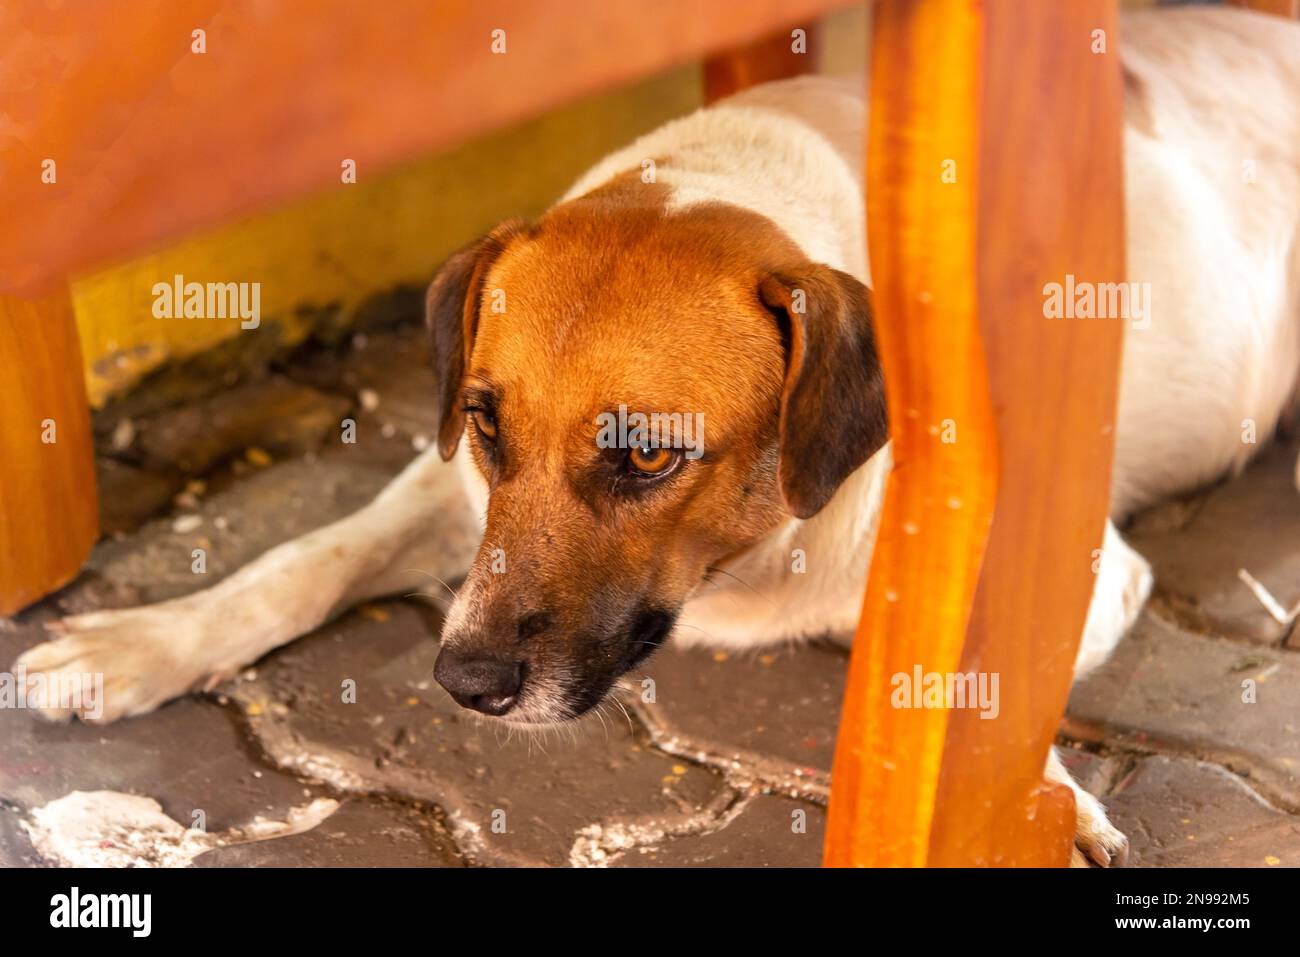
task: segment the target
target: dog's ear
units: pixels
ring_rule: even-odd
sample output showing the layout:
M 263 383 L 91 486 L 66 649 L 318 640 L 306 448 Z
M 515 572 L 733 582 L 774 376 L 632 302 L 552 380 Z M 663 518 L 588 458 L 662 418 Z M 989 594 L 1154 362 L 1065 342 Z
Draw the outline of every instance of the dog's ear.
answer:
M 798 518 L 812 517 L 826 505 L 843 481 L 885 444 L 889 436 L 883 377 L 874 339 L 871 295 L 866 286 L 848 274 L 826 266 L 812 265 L 767 274 L 760 282 L 759 296 L 764 306 L 777 318 L 785 347 L 786 371 L 780 410 L 778 482 L 787 507 Z
M 448 258 L 434 278 L 426 294 L 426 324 L 430 338 L 433 366 L 437 382 L 439 426 L 437 439 L 440 453 L 445 461 L 454 455 L 466 421 L 460 410 L 459 394 L 475 338 L 486 278 L 491 266 L 511 239 L 525 228 L 521 221 L 512 220 L 503 223 L 488 234 L 465 247 Z

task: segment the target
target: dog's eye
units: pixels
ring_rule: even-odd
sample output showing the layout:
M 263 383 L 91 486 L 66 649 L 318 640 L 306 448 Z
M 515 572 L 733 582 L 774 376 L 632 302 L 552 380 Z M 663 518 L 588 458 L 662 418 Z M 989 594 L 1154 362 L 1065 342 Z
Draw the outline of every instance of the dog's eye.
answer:
M 479 408 L 470 408 L 466 410 L 479 434 L 489 442 L 495 441 L 497 434 L 497 425 L 494 417 L 487 410 Z
M 670 469 L 677 457 L 673 450 L 665 447 L 634 447 L 628 453 L 628 466 L 632 472 L 645 476 L 660 476 Z

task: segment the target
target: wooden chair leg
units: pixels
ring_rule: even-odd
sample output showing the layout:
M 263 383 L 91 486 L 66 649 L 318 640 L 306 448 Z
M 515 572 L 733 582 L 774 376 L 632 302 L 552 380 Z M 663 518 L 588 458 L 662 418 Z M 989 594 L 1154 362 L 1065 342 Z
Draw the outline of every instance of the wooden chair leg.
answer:
M 35 302 L 0 296 L 0 369 L 5 370 L 0 407 L 0 616 L 12 613 L 71 580 L 79 570 L 98 534 L 98 507 L 93 450 L 81 355 L 70 297 L 65 289 L 55 296 Z
M 1013 0 L 880 0 L 875 7 L 868 158 L 868 232 L 895 461 L 851 664 L 833 773 L 825 852 L 827 865 L 1061 865 L 1068 862 L 1074 825 L 1071 793 L 1042 783 L 1043 764 L 1064 706 L 1093 583 L 1092 560 L 1104 533 L 1122 321 L 1046 319 L 1043 286 L 1071 274 L 1098 282 L 1121 282 L 1124 269 L 1121 170 L 1121 91 L 1114 0 L 1074 0 L 1067 4 L 1023 4 Z M 897 692 L 919 669 L 923 673 L 998 676 L 997 718 L 985 721 L 980 710 L 915 707 Z M 1094 30 L 1105 30 L 1108 53 L 1092 53 Z
M 764 37 L 747 45 L 721 51 L 706 59 L 704 67 L 705 100 L 710 103 L 746 88 L 762 83 L 812 72 L 816 69 L 819 47 L 818 29 L 816 23 L 807 23 Z M 803 31 L 802 37 L 793 35 L 797 29 Z

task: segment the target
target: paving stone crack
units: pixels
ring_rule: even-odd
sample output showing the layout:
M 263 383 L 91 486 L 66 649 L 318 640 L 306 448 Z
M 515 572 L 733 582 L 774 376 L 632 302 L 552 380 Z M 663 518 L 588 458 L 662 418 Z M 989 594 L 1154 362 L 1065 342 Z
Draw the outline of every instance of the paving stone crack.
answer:
M 830 777 L 828 772 L 803 766 L 756 752 L 725 746 L 686 734 L 676 729 L 655 706 L 644 702 L 637 695 L 624 695 L 623 699 L 647 734 L 650 745 L 660 752 L 719 772 L 729 786 L 743 792 L 758 788 L 766 792 L 806 801 L 825 807 L 829 797 Z
M 1063 735 L 1066 740 L 1082 743 L 1083 749 L 1098 754 L 1116 756 L 1125 755 L 1134 759 L 1134 768 L 1139 760 L 1151 757 L 1166 757 L 1190 760 L 1202 765 L 1215 768 L 1234 777 L 1262 803 L 1274 810 L 1293 816 L 1300 816 L 1300 802 L 1278 773 L 1239 753 L 1227 751 L 1214 751 L 1194 747 L 1171 737 L 1148 737 L 1147 741 L 1140 744 L 1132 740 L 1131 733 L 1120 729 L 1106 729 L 1103 742 L 1074 737 L 1075 732 Z M 1098 747 L 1090 747 L 1094 742 Z
M 675 838 L 710 834 L 725 828 L 741 814 L 755 795 L 724 788 L 706 807 L 680 817 L 616 820 L 591 824 L 579 830 L 569 856 L 570 865 L 574 867 L 607 867 L 633 850 L 642 851 L 665 844 Z
M 462 863 L 469 865 L 479 863 L 469 847 L 478 850 L 480 842 L 472 835 L 466 836 L 442 804 L 423 800 L 389 786 L 368 783 L 363 775 L 348 767 L 354 757 L 324 746 L 316 746 L 318 754 L 312 755 L 307 744 L 292 732 L 276 727 L 298 744 L 292 744 L 282 736 L 275 737 L 277 748 L 269 747 L 265 735 L 254 726 L 255 721 L 266 727 L 260 720 L 249 716 L 240 705 L 242 695 L 211 695 L 226 700 L 217 702 L 218 706 L 232 715 L 242 730 L 241 738 L 249 755 L 269 769 L 292 775 L 295 779 L 312 785 L 337 798 L 351 797 L 365 800 L 388 801 L 407 808 L 428 819 L 441 831 L 450 836 Z M 539 866 L 540 862 L 522 861 L 523 866 Z

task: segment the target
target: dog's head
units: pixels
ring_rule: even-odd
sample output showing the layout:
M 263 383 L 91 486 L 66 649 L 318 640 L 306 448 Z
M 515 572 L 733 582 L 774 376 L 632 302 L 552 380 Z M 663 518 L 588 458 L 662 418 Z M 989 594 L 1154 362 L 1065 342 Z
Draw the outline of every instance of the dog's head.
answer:
M 440 393 L 439 451 L 449 459 L 462 441 L 488 491 L 484 541 L 447 619 L 435 676 L 461 705 L 520 723 L 548 723 L 577 716 L 599 702 L 619 676 L 641 662 L 668 638 L 683 603 L 719 563 L 751 546 L 786 520 L 813 516 L 887 438 L 883 385 L 872 333 L 869 290 L 847 274 L 808 261 L 776 226 L 760 215 L 716 203 L 669 211 L 663 189 L 629 177 L 553 209 L 532 226 L 510 221 L 449 259 L 430 287 L 426 308 Z

